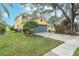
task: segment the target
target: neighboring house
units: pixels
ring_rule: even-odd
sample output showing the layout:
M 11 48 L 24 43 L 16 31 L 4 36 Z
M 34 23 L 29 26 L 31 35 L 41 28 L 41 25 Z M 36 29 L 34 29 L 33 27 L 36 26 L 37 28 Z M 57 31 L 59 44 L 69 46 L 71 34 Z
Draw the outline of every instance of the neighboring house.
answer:
M 14 29 L 22 30 L 23 28 L 24 22 L 26 22 L 32 20 L 38 23 L 39 25 L 40 26 L 35 29 L 35 32 L 47 32 L 48 28 L 49 28 L 48 25 L 48 21 L 45 19 L 41 17 L 35 18 L 32 16 L 27 14 L 27 13 L 24 13 L 20 14 L 20 15 L 16 17 L 14 24 Z

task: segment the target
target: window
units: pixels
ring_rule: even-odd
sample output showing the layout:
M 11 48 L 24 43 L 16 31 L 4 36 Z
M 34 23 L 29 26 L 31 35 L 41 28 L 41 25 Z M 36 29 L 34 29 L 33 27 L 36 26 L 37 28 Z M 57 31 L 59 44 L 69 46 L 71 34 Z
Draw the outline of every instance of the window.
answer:
M 42 23 L 42 18 L 41 21 Z
M 24 15 L 22 15 L 22 19 L 26 19 L 26 16 Z

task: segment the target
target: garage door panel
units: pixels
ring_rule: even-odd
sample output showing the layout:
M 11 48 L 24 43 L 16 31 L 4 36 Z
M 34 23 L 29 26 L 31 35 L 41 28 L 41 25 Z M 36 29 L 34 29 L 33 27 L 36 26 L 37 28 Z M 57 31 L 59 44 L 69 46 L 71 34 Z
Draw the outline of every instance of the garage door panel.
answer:
M 47 26 L 40 26 L 36 28 L 35 31 L 36 32 L 47 32 Z

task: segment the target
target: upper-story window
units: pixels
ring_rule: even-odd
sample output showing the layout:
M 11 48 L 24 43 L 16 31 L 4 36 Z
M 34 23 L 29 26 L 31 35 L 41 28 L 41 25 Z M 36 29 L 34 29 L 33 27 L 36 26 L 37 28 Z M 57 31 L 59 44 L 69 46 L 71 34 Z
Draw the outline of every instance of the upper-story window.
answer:
M 26 16 L 24 15 L 22 15 L 22 19 L 26 19 Z
M 41 21 L 42 23 L 42 18 Z

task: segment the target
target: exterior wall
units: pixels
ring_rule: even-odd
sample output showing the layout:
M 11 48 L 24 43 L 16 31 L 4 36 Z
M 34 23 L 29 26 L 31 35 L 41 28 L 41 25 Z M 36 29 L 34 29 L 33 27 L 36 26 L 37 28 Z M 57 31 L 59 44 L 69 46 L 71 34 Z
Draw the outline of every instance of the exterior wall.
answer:
M 6 31 L 10 31 L 9 27 L 7 25 L 6 30 Z
M 48 25 L 48 23 L 45 19 L 38 17 L 40 18 L 35 19 L 34 21 L 41 25 Z
M 15 29 L 19 28 L 22 29 L 21 24 L 22 26 L 22 16 L 21 16 L 16 19 L 18 20 L 15 20 L 14 26 L 14 30 Z
M 27 15 L 28 14 L 23 14 L 19 16 L 16 17 L 19 17 L 15 20 L 14 25 L 14 29 L 23 29 L 23 24 L 24 26 L 23 22 L 30 21 L 28 20 L 32 19 L 32 17 Z M 28 18 L 26 19 L 22 19 L 22 15 L 24 15 Z

